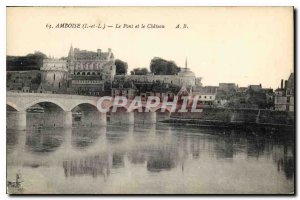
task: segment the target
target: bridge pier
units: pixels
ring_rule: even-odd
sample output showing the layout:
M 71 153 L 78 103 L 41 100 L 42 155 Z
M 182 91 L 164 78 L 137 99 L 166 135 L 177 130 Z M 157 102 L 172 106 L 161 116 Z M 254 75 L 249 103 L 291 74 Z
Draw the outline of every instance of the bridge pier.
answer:
M 106 126 L 107 124 L 107 120 L 106 113 L 103 113 L 99 112 L 98 117 L 99 118 L 98 122 L 100 126 Z
M 156 111 L 156 120 L 157 122 L 170 119 L 170 117 L 171 113 L 167 112 L 168 111 L 164 112 Z
M 105 126 L 106 124 L 106 113 L 102 113 L 98 111 L 86 111 L 82 112 L 82 124 L 86 126 L 92 126 L 90 127 L 99 126 Z
M 134 122 L 138 124 L 155 124 L 156 122 L 156 112 L 134 112 Z
M 26 111 L 8 111 L 7 114 L 6 125 L 8 129 L 25 130 L 26 130 Z
M 65 111 L 64 114 L 64 127 L 67 128 L 72 128 L 72 111 Z
M 113 124 L 134 124 L 134 112 L 112 112 L 110 116 L 110 122 Z

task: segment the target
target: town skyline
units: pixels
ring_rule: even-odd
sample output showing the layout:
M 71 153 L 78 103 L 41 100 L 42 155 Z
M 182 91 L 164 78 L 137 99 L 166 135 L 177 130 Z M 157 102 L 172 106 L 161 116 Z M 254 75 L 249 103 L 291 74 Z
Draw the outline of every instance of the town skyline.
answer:
M 176 61 L 163 58 L 164 57 L 154 56 L 150 59 L 149 58 L 149 62 L 148 66 L 136 67 L 131 67 L 126 60 L 124 60 L 120 59 L 128 64 L 128 68 L 127 75 L 130 75 L 130 71 L 136 68 L 146 68 L 150 71 L 148 72 L 151 73 L 150 66 L 151 59 L 158 57 L 166 60 L 175 62 L 176 65 L 181 68 L 184 68 L 186 60 L 188 61 L 188 59 L 189 58 L 185 57 L 183 65 L 178 65 L 178 63 Z M 221 83 L 233 83 L 237 85 L 239 87 L 247 87 L 251 85 L 259 85 L 262 83 L 250 83 L 246 85 L 239 85 L 239 83 L 227 81 L 228 82 L 218 82 L 214 84 L 205 84 L 205 77 L 199 76 L 195 73 L 196 77 L 201 77 L 202 79 L 203 86 L 217 86 Z M 48 55 L 45 54 L 47 57 L 47 59 L 57 59 L 66 58 L 68 54 L 56 57 L 50 54 Z M 277 87 L 271 87 L 273 86 L 268 87 L 264 87 L 266 86 L 262 85 L 263 88 L 271 88 L 275 90 L 276 89 L 280 88 L 280 84 L 281 80 L 285 80 L 285 77 L 282 77 L 279 81 Z M 39 52 L 44 53 L 44 52 L 37 50 L 30 53 L 28 53 L 24 55 L 6 55 L 9 56 L 25 56 L 32 53 Z M 94 50 L 88 49 L 78 49 L 83 50 L 92 51 Z M 294 69 L 292 70 L 291 70 L 289 74 L 294 73 Z M 191 69 L 193 72 L 193 68 L 191 68 L 188 64 L 187 67 Z M 74 47 L 73 45 L 73 44 L 70 45 Z M 119 59 L 117 56 L 116 59 Z M 76 47 L 74 48 L 78 48 L 78 47 Z M 204 84 L 203 82 L 204 79 Z M 103 48 L 102 50 L 104 50 Z
M 107 8 L 92 8 L 84 11 L 79 8 L 57 9 L 50 8 L 38 10 L 27 8 L 11 8 L 7 10 L 13 23 L 8 23 L 7 28 L 8 35 L 7 42 L 7 55 L 21 56 L 33 52 L 37 49 L 47 55 L 52 55 L 57 58 L 66 57 L 71 44 L 75 47 L 92 51 L 99 49 L 106 51 L 111 48 L 116 58 L 128 62 L 128 71 L 138 67 L 145 67 L 149 69 L 150 62 L 153 57 L 158 57 L 175 62 L 179 67 L 184 67 L 185 58 L 188 57 L 188 66 L 198 77 L 202 77 L 204 85 L 218 85 L 218 83 L 236 83 L 242 88 L 252 84 L 262 84 L 263 87 L 277 89 L 280 85 L 280 81 L 293 72 L 294 65 L 293 60 L 293 32 L 292 15 L 289 8 L 278 7 L 261 11 L 259 8 L 242 8 L 238 11 L 231 8 L 203 8 L 202 12 L 180 9 L 180 15 L 187 21 L 177 20 L 182 24 L 187 23 L 190 28 L 186 30 L 175 30 L 177 8 L 171 8 L 164 18 L 155 16 L 154 10 L 159 13 L 160 8 L 153 8 L 149 11 L 132 8 L 126 10 L 126 12 L 119 8 L 113 8 L 114 12 L 120 13 L 120 15 L 110 15 L 111 10 Z M 111 30 L 101 31 L 89 30 L 85 31 L 72 29 L 48 30 L 45 26 L 47 22 L 55 24 L 62 21 L 69 22 L 98 22 L 115 24 L 119 23 L 138 24 L 145 23 L 164 24 L 166 29 L 134 30 L 130 29 L 122 30 Z M 29 12 L 32 18 L 24 22 L 21 18 Z M 19 27 L 28 27 L 19 31 Z M 58 16 L 49 15 L 54 12 Z M 139 14 L 143 18 L 137 18 Z

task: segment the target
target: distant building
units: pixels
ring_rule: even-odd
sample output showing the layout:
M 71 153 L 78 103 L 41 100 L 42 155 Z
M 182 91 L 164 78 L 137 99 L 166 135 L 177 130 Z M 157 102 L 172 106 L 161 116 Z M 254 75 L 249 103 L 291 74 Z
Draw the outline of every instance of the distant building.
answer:
M 237 92 L 244 93 L 248 90 L 248 87 L 237 87 Z
M 294 112 L 294 95 L 295 91 L 294 84 L 294 73 L 291 73 L 288 80 L 284 81 L 285 80 L 281 80 L 281 87 L 275 90 L 275 100 L 274 102 L 275 106 L 275 110 L 287 111 L 291 111 Z
M 220 91 L 229 92 L 236 91 L 237 87 L 235 83 L 219 83 L 219 87 L 218 90 Z
M 253 90 L 257 92 L 261 90 L 262 89 L 262 85 L 260 84 L 258 85 L 250 85 L 249 84 L 248 89 Z
M 193 96 L 197 98 L 199 103 L 197 104 L 202 105 L 213 105 L 215 104 L 216 96 L 217 92 L 219 87 L 217 86 L 207 86 L 203 87 L 197 87 L 193 88 L 193 93 L 192 91 Z

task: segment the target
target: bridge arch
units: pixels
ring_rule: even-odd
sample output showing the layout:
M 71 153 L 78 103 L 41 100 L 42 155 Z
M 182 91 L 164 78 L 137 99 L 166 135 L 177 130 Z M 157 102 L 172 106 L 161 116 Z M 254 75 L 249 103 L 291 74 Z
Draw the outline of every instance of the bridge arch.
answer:
M 71 109 L 72 115 L 72 122 L 73 126 L 82 126 L 89 127 L 106 125 L 106 113 L 102 113 L 100 112 L 95 104 L 90 102 L 82 102 L 77 104 Z
M 87 101 L 81 101 L 77 102 L 74 104 L 70 104 L 68 110 L 72 111 L 74 108 L 79 107 L 88 107 L 90 109 L 96 109 L 98 110 L 97 106 L 97 102 L 91 101 L 85 100 Z
M 6 104 L 7 109 L 9 107 L 10 107 L 10 111 L 14 111 L 12 110 L 17 111 L 22 111 L 22 109 L 20 107 L 13 103 L 7 101 Z
M 24 106 L 24 110 L 26 110 L 31 107 L 37 104 L 47 103 L 55 105 L 64 111 L 67 111 L 68 110 L 66 106 L 67 105 L 65 105 L 59 101 L 55 101 L 47 99 L 39 99 L 37 100 L 36 100 L 27 104 Z
M 65 110 L 66 110 L 62 104 L 58 102 L 55 102 L 47 100 L 42 100 L 40 99 L 26 105 L 25 109 L 26 113 L 26 116 L 27 128 L 32 129 L 34 129 L 44 127 L 52 127 L 50 128 L 64 127 L 65 117 Z

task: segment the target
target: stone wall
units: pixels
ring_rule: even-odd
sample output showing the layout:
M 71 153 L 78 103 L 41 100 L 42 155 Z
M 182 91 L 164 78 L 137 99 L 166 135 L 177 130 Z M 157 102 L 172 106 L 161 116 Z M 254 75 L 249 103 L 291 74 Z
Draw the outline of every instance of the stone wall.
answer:
M 204 108 L 203 112 L 197 113 L 172 113 L 170 118 L 193 119 L 197 119 L 211 121 L 229 122 L 250 123 L 262 123 L 279 124 L 283 124 L 294 125 L 294 112 L 267 110 L 242 109 L 238 110 L 237 109 L 215 108 Z

